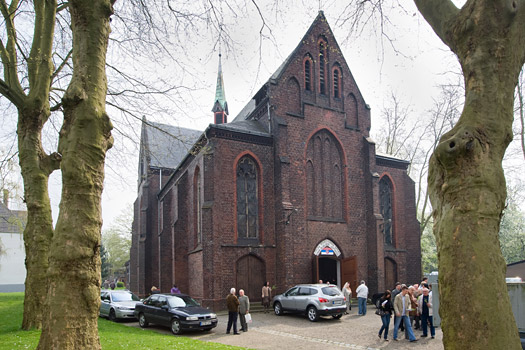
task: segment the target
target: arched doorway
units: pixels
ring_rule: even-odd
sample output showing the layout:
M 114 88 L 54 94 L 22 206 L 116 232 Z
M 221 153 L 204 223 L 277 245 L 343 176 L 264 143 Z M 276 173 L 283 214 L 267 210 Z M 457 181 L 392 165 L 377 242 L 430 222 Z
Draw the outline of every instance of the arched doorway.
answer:
M 397 280 L 397 265 L 395 261 L 389 258 L 385 258 L 385 288 L 388 289 L 392 290 L 395 286 L 395 284 Z
M 261 301 L 261 291 L 262 287 L 265 282 L 265 265 L 260 259 L 253 255 L 247 255 L 237 260 L 236 279 L 236 290 L 244 289 L 245 293 L 250 299 L 252 301 Z
M 335 243 L 328 239 L 325 239 L 317 245 L 314 251 L 313 264 L 313 282 L 316 283 L 321 280 L 335 284 L 340 288 L 346 281 L 350 282 L 353 288 L 357 278 L 357 264 L 356 257 L 351 257 L 346 259 L 342 259 L 342 255 L 340 250 Z

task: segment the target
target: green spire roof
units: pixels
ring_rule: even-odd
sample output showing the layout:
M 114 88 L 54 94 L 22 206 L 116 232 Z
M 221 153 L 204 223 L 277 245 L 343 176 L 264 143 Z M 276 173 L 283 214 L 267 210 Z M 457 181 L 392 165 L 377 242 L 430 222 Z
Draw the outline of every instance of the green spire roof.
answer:
M 224 85 L 222 70 L 221 54 L 219 52 L 219 64 L 217 80 L 216 89 L 215 102 L 214 100 L 213 112 L 217 112 L 219 107 L 228 114 L 227 102 L 226 101 Z M 219 106 L 216 105 L 219 104 Z

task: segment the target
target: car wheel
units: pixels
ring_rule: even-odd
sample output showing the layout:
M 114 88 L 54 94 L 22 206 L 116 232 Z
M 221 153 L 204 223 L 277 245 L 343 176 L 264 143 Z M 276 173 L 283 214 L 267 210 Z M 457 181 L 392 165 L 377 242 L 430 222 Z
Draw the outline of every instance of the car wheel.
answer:
M 317 309 L 313 306 L 310 306 L 307 310 L 308 319 L 312 322 L 314 322 L 318 320 L 319 316 Z
M 179 320 L 175 319 L 174 318 L 171 322 L 171 330 L 173 334 L 177 335 L 181 333 L 181 329 Z
M 115 310 L 113 309 L 111 309 L 109 313 L 108 319 L 111 321 L 115 322 L 116 321 L 116 317 Z
M 146 328 L 149 324 L 147 320 L 146 319 L 145 315 L 142 313 L 140 313 L 139 316 L 139 326 L 142 328 Z
M 282 307 L 280 303 L 278 302 L 277 301 L 274 305 L 274 311 L 275 315 L 280 316 L 283 314 Z
M 343 315 L 342 314 L 338 314 L 337 315 L 333 315 L 331 316 L 335 319 L 340 319 Z

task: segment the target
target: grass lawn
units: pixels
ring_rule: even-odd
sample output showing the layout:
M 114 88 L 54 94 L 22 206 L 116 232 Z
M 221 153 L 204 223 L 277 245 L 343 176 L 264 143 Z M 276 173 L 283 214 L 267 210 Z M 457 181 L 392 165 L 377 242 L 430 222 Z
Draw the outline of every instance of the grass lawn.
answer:
M 199 349 L 243 349 L 241 348 L 215 343 L 198 341 L 182 336 L 177 336 L 161 334 L 151 330 L 145 330 L 133 327 L 129 327 L 118 323 L 111 322 L 105 319 L 99 318 L 98 326 L 101 345 L 103 350 L 126 349 Z M 35 349 L 38 343 L 40 332 L 35 330 L 29 331 L 22 331 L 20 328 L 22 321 L 24 293 L 0 293 L 0 350 L 29 349 Z

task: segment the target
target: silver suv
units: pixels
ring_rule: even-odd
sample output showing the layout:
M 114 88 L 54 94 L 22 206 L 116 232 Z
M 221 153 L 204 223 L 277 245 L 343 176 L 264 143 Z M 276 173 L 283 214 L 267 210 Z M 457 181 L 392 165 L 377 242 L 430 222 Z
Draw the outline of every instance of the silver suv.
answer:
M 318 320 L 319 316 L 330 315 L 337 319 L 341 318 L 343 314 L 346 310 L 345 297 L 336 285 L 318 284 L 302 284 L 293 287 L 284 293 L 274 297 L 272 304 L 276 315 L 281 316 L 285 311 L 299 313 L 305 313 L 310 321 L 314 322 Z

